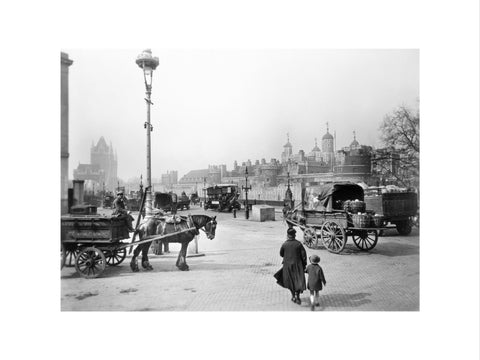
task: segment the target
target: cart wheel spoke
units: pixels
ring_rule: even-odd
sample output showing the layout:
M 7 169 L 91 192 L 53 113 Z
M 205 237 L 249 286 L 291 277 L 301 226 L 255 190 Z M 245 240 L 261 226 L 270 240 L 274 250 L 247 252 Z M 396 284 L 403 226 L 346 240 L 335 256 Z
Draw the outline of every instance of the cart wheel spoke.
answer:
M 76 245 L 74 245 L 75 247 L 73 248 L 68 245 L 66 246 L 65 265 L 67 267 L 73 267 L 75 263 L 75 259 L 78 254 L 78 249 L 77 251 Z
M 376 231 L 372 231 L 362 230 L 356 232 L 352 235 L 353 241 L 357 247 L 359 249 L 363 251 L 368 251 L 374 248 L 376 245 L 378 241 L 378 232 Z
M 316 231 L 314 228 L 306 227 L 304 230 L 304 243 L 307 247 L 312 248 L 316 248 L 318 240 L 317 237 Z
M 346 242 L 346 234 L 344 228 L 332 221 L 326 221 L 322 226 L 320 233 L 321 238 L 324 245 L 327 250 L 334 253 L 340 253 L 344 249 Z
M 124 248 L 125 249 L 114 250 L 108 251 L 105 256 L 107 264 L 110 266 L 114 266 L 118 265 L 123 262 L 126 257 L 126 249 Z
M 99 276 L 104 270 L 106 266 L 106 260 L 103 252 L 99 249 L 93 247 L 89 247 L 82 250 L 76 259 L 75 266 L 78 273 L 82 276 L 86 278 L 94 278 Z
M 61 245 L 61 269 L 65 266 L 67 253 L 66 250 L 66 249 L 63 243 Z

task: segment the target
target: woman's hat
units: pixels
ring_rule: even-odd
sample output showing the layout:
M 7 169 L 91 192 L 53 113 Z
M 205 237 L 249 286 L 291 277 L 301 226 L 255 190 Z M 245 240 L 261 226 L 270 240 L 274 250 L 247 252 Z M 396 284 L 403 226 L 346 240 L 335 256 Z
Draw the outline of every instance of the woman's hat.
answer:
M 287 235 L 294 236 L 295 236 L 296 232 L 297 231 L 293 228 L 289 228 L 287 231 Z
M 320 261 L 320 257 L 317 255 L 311 255 L 310 258 L 311 263 L 316 264 L 318 264 Z
M 121 195 L 122 194 L 123 196 L 124 192 L 122 191 L 117 191 L 117 195 Z

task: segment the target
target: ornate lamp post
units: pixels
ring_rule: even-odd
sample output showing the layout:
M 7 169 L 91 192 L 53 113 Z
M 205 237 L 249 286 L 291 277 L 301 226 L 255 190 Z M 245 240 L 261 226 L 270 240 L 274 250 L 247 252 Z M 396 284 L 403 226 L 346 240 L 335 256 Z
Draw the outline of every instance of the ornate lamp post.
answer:
M 290 186 L 290 179 L 289 172 L 287 172 L 287 189 L 285 194 L 284 205 L 285 206 L 289 208 L 286 210 L 292 210 L 293 208 L 293 195 Z
M 151 95 L 153 75 L 153 70 L 155 70 L 159 63 L 158 57 L 153 57 L 150 49 L 146 49 L 136 58 L 136 64 L 143 70 L 145 87 L 146 89 L 146 96 L 145 100 L 147 105 L 147 120 L 144 124 L 144 128 L 146 129 L 147 141 L 147 173 L 146 196 L 146 218 L 152 215 L 151 175 L 151 138 L 150 134 L 153 129 L 150 120 L 150 106 L 154 104 L 151 101 Z
M 245 172 L 245 186 L 242 186 L 242 188 L 245 192 L 245 216 L 248 221 L 249 218 L 249 214 L 248 195 L 248 191 L 251 190 L 251 186 L 248 186 L 248 169 L 246 165 Z
M 204 183 L 203 190 L 203 206 L 205 209 L 206 197 L 206 177 L 203 178 Z
M 142 174 L 140 177 L 140 182 L 139 189 L 140 199 L 143 195 L 143 187 L 142 178 Z

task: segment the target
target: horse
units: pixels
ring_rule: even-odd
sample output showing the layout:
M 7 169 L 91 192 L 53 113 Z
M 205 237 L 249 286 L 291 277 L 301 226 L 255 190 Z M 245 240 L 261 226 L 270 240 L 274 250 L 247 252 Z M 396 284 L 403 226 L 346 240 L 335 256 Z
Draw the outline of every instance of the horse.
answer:
M 183 271 L 188 271 L 189 267 L 186 263 L 186 254 L 189 243 L 199 234 L 199 230 L 203 230 L 206 234 L 207 238 L 211 240 L 215 237 L 216 225 L 216 216 L 212 217 L 205 215 L 188 215 L 187 217 L 179 216 L 173 216 L 174 222 L 168 222 L 172 217 L 152 217 L 147 219 L 139 227 L 139 234 L 140 240 L 148 236 L 174 234 L 159 241 L 170 243 L 173 242 L 181 243 L 181 249 L 178 256 L 176 264 L 177 268 Z M 132 272 L 139 272 L 137 257 L 142 251 L 142 267 L 147 270 L 154 270 L 150 264 L 148 258 L 148 251 L 152 243 L 151 242 L 138 245 L 134 250 L 130 265 Z M 192 228 L 192 230 L 183 232 L 176 234 L 174 233 Z
M 197 193 L 194 193 L 190 194 L 190 201 L 192 205 L 197 205 L 200 201 L 200 199 Z

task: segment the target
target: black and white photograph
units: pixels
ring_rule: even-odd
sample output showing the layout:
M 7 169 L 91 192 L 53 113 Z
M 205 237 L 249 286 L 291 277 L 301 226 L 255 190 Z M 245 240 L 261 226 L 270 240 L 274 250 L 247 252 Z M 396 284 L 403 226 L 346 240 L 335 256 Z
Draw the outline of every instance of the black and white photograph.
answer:
M 159 357 L 181 359 L 295 359 L 301 357 L 332 359 L 478 359 L 480 355 L 480 241 L 480 172 L 480 3 L 467 0 L 339 0 L 150 1 L 27 1 L 6 3 L 2 8 L 1 80 L 3 245 L 2 260 L 2 352 L 7 359 L 127 359 Z
M 93 310 L 116 311 L 419 311 L 420 142 L 419 49 L 272 50 L 192 50 L 164 51 L 153 49 L 138 50 L 67 50 L 61 51 L 62 140 L 61 311 Z

